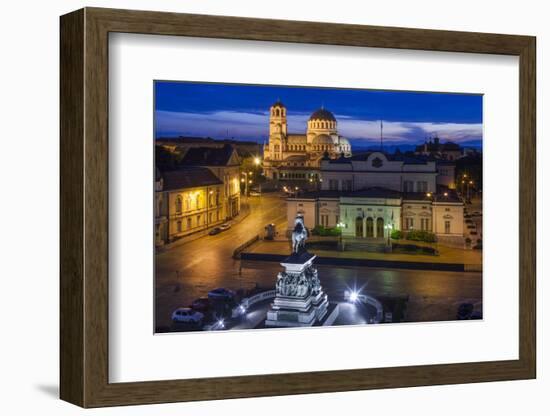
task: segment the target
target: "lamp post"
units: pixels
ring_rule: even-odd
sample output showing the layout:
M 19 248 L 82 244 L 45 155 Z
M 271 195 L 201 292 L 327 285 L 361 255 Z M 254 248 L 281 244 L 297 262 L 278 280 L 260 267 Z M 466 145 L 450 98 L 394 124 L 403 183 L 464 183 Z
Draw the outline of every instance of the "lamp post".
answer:
M 470 203 L 471 203 L 470 194 L 470 185 L 473 185 L 474 182 L 471 179 L 467 184 L 467 202 Z
M 343 251 L 343 243 L 342 245 L 343 239 L 342 235 L 343 231 L 343 228 L 346 228 L 346 224 L 342 222 L 338 222 L 336 225 L 336 227 L 340 229 L 339 243 L 340 249 L 341 250 Z
M 385 229 L 387 230 L 387 244 L 388 248 L 390 246 L 390 242 L 391 230 L 393 230 L 393 224 L 389 223 L 385 225 Z
M 262 162 L 260 157 L 256 156 L 255 158 L 254 156 L 254 164 L 257 168 L 260 167 Z M 261 198 L 262 188 L 261 190 L 262 185 L 261 181 L 257 181 L 260 183 L 258 183 L 260 196 Z M 263 170 L 262 168 L 262 172 L 260 172 L 263 176 Z

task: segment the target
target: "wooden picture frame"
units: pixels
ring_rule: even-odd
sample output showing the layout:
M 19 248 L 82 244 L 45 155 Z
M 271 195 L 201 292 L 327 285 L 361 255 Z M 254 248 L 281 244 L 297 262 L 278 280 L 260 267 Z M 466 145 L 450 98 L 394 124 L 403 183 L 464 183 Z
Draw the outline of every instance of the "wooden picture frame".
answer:
M 535 37 L 321 23 L 91 8 L 85 8 L 63 16 L 60 21 L 61 39 L 61 93 L 61 185 L 60 352 L 61 399 L 83 407 L 92 407 L 327 392 L 536 378 L 535 289 L 536 208 L 535 95 Z M 286 42 L 509 55 L 519 56 L 520 171 L 519 356 L 518 360 L 348 370 L 128 383 L 109 383 L 108 372 L 108 116 L 108 36 L 110 32 Z

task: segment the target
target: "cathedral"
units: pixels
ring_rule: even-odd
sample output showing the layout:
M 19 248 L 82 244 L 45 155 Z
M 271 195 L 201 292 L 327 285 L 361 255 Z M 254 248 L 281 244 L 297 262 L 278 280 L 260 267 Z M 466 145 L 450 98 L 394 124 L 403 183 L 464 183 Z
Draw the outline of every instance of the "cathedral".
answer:
M 348 140 L 338 134 L 337 121 L 333 114 L 322 107 L 314 112 L 308 120 L 305 134 L 287 133 L 287 108 L 278 100 L 270 109 L 269 130 L 269 142 L 264 145 L 264 170 L 267 177 L 272 179 L 293 180 L 316 180 L 319 176 L 320 161 L 326 154 L 330 158 L 336 158 L 342 156 L 351 157 L 351 146 Z

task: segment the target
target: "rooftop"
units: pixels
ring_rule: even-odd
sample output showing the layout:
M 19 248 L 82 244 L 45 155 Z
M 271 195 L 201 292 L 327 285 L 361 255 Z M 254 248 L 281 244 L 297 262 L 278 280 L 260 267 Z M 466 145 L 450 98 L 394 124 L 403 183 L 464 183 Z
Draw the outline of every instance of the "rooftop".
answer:
M 192 166 L 188 166 L 186 167 L 181 167 L 176 170 L 161 172 L 159 171 L 163 181 L 163 191 L 169 191 L 179 189 L 192 188 L 204 186 L 209 186 L 223 184 L 223 182 L 216 177 L 208 168 Z
M 182 159 L 181 164 L 185 166 L 224 166 L 230 164 L 231 158 L 235 151 L 235 149 L 231 144 L 227 144 L 222 147 L 217 148 L 215 147 L 198 147 L 190 148 Z

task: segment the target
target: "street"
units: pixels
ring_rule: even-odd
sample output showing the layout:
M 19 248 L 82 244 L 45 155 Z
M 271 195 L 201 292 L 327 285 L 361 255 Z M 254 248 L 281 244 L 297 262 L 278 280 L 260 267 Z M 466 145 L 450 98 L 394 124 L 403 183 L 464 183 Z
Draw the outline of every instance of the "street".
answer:
M 205 296 L 209 290 L 218 287 L 237 288 L 242 287 L 238 279 L 240 262 L 232 258 L 233 251 L 240 245 L 258 234 L 263 235 L 264 227 L 269 223 L 275 223 L 278 231 L 282 233 L 286 232 L 286 200 L 279 195 L 266 193 L 259 197 L 249 197 L 250 214 L 239 223 L 228 230 L 213 236 L 207 235 L 196 240 L 170 249 L 166 251 L 155 255 L 155 277 L 156 305 L 155 309 L 157 326 L 169 324 L 172 311 L 178 307 L 187 305 L 197 298 Z
M 286 229 L 286 202 L 277 194 L 265 194 L 261 197 L 249 198 L 251 212 L 247 217 L 227 231 L 214 236 L 205 236 L 156 255 L 156 297 L 155 316 L 157 328 L 171 325 L 171 314 L 176 308 L 189 305 L 194 299 L 206 296 L 209 290 L 219 287 L 224 287 L 235 290 L 252 288 L 257 284 L 262 287 L 272 288 L 282 267 L 276 262 L 241 261 L 232 259 L 234 249 L 257 234 L 262 235 L 266 224 L 275 223 L 279 232 L 284 233 Z M 471 302 L 480 310 L 482 295 L 482 274 L 477 272 L 452 272 L 354 267 L 317 266 L 321 282 L 330 300 L 343 300 L 343 293 L 347 288 L 358 289 L 373 296 L 409 296 L 406 321 L 431 321 L 455 319 L 458 305 L 463 302 Z

